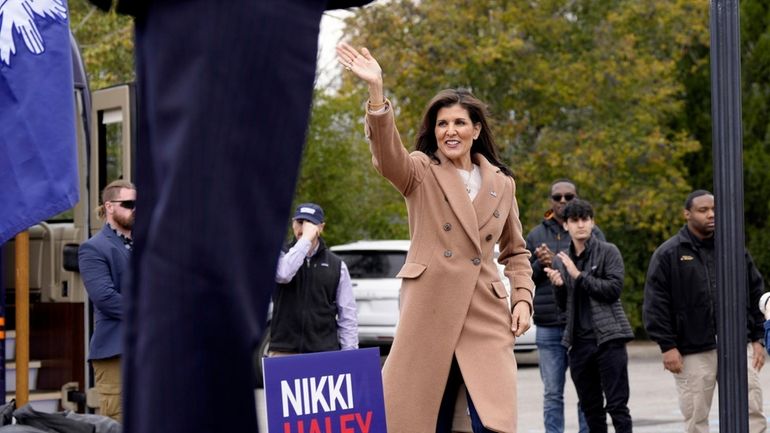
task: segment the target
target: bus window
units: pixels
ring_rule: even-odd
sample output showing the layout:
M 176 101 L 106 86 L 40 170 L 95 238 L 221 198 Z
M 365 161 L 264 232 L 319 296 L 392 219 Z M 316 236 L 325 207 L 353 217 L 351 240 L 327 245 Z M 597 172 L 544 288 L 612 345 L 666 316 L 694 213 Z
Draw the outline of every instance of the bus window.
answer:
M 99 138 L 100 154 L 104 155 L 100 169 L 101 174 L 100 179 L 106 182 L 99 187 L 103 188 L 109 182 L 113 180 L 125 178 L 123 163 L 124 152 L 123 141 L 123 118 L 121 109 L 99 111 Z

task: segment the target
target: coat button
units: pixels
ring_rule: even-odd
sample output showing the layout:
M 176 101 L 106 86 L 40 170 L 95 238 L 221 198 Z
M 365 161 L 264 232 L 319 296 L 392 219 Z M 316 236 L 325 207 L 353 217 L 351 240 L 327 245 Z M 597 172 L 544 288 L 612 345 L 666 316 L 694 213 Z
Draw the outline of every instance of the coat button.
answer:
M 485 239 L 487 240 L 485 241 L 491 241 L 493 238 L 494 237 L 490 234 L 488 234 Z
M 446 231 L 450 231 L 452 227 L 453 226 L 449 223 L 445 223 L 443 226 L 443 230 Z
M 500 214 L 499 210 L 495 210 L 493 213 L 493 214 L 495 218 L 499 218 Z
M 452 256 L 452 252 L 450 250 L 445 250 L 444 255 L 444 256 L 448 258 Z
M 480 265 L 481 261 L 481 259 L 477 257 L 472 260 L 473 264 L 477 266 Z

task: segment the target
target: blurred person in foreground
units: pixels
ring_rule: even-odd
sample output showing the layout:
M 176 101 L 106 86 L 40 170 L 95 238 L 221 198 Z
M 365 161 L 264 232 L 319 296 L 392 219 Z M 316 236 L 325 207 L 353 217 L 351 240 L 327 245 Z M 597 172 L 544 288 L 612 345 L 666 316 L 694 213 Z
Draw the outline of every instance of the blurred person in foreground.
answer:
M 116 10 L 134 15 L 138 122 L 135 181 L 141 193 L 136 220 L 133 282 L 126 296 L 126 340 L 124 360 L 124 420 L 127 433 L 257 432 L 255 386 L 257 382 L 254 365 L 273 289 L 277 260 L 290 211 L 311 106 L 320 21 L 325 9 L 365 5 L 369 0 L 119 0 Z M 91 0 L 107 10 L 113 0 Z

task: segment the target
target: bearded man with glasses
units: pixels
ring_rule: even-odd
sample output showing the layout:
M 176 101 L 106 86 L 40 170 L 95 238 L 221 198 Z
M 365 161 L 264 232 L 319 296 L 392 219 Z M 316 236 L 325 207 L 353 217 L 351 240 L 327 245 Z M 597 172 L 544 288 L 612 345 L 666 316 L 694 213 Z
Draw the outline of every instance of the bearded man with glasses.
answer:
M 563 433 L 565 429 L 564 402 L 563 396 L 568 362 L 567 348 L 561 344 L 566 324 L 565 313 L 558 309 L 554 295 L 554 287 L 543 269 L 551 266 L 554 255 L 562 251 L 568 251 L 572 239 L 564 226 L 563 210 L 567 203 L 577 197 L 577 187 L 571 180 L 562 178 L 554 181 L 550 188 L 550 209 L 545 213 L 543 221 L 530 232 L 526 238 L 527 249 L 531 252 L 532 278 L 536 285 L 534 300 L 534 322 L 536 326 L 536 343 L 538 348 L 540 373 L 544 388 L 543 416 L 545 433 Z M 582 412 L 578 406 L 579 433 L 587 433 L 588 429 Z M 592 233 L 595 237 L 605 242 L 605 237 L 599 228 L 594 226 Z
M 105 221 L 103 229 L 79 247 L 79 269 L 89 297 L 94 307 L 94 328 L 90 343 L 88 358 L 94 370 L 95 386 L 99 394 L 99 413 L 122 423 L 121 384 L 121 367 L 120 360 L 122 352 L 123 328 L 123 308 L 122 289 L 125 285 L 123 278 L 129 271 L 131 252 L 133 248 L 131 233 L 134 222 L 136 190 L 133 184 L 124 180 L 116 180 L 107 185 L 102 192 L 102 203 L 96 210 L 98 217 Z

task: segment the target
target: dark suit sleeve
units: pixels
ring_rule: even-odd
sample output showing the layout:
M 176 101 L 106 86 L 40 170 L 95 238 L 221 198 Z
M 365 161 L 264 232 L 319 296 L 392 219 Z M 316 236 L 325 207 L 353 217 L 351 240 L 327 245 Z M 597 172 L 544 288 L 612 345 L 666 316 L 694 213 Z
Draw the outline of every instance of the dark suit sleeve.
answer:
M 764 336 L 764 316 L 759 309 L 759 301 L 764 291 L 764 282 L 763 277 L 755 265 L 748 250 L 745 255 L 747 270 L 748 297 L 747 302 L 747 318 L 748 334 L 750 341 L 761 341 Z
M 600 268 L 584 270 L 576 280 L 576 285 L 578 285 L 592 298 L 600 302 L 607 303 L 613 303 L 619 300 L 623 288 L 624 272 L 624 265 L 622 257 L 617 247 L 611 244 L 604 244 L 608 247 L 603 250 L 603 264 Z
M 118 319 L 122 318 L 122 307 L 123 303 L 121 293 L 116 290 L 111 274 L 110 264 L 105 254 L 101 252 L 93 245 L 88 243 L 83 243 L 79 249 L 79 265 L 81 276 L 90 299 L 97 309 L 109 317 Z
M 658 344 L 663 352 L 677 347 L 676 340 L 675 326 L 672 322 L 672 307 L 670 273 L 670 263 L 663 253 L 656 251 L 653 255 L 650 262 L 645 283 L 643 307 L 643 319 L 645 328 L 650 338 Z

